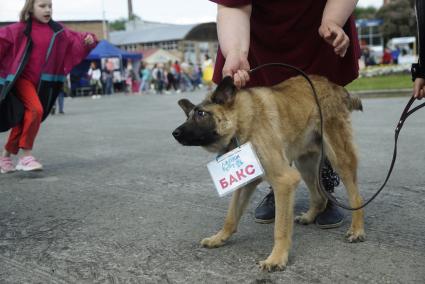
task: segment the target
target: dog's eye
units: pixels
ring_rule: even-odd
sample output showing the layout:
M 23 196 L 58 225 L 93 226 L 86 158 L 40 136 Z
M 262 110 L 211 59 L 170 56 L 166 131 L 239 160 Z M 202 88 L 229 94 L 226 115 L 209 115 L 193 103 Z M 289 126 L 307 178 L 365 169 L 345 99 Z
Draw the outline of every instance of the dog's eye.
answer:
M 205 117 L 207 113 L 205 111 L 201 110 L 197 110 L 196 113 L 197 116 L 201 117 Z

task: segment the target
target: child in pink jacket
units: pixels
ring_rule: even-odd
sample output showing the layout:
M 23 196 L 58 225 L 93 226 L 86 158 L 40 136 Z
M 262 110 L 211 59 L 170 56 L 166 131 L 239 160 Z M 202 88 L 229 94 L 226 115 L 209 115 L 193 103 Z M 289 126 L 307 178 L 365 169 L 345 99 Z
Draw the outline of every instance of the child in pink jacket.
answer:
M 65 28 L 60 24 L 52 20 L 52 0 L 26 0 L 20 15 L 20 22 L 0 28 L 0 131 L 6 131 L 12 128 L 7 142 L 4 147 L 0 160 L 0 173 L 9 173 L 17 170 L 30 171 L 41 170 L 43 166 L 32 156 L 33 145 L 42 121 L 46 118 L 55 102 L 57 96 L 61 89 L 67 73 L 76 65 L 87 56 L 90 51 L 95 47 L 97 41 L 94 35 L 87 33 L 78 33 Z M 22 154 L 15 169 L 10 155 L 17 155 L 21 149 Z

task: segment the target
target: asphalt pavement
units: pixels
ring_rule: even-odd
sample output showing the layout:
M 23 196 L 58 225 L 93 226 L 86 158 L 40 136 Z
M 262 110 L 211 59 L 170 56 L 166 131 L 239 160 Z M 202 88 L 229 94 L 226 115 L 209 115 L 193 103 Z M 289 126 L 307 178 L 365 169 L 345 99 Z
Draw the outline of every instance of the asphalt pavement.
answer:
M 170 132 L 186 118 L 175 102 L 184 97 L 198 103 L 204 96 L 204 90 L 190 93 L 134 96 L 119 94 L 99 99 L 84 97 L 65 100 L 65 115 L 50 116 L 43 124 L 35 146 L 34 155 L 43 163 L 45 170 L 39 173 L 19 172 L 0 176 L 0 283 L 364 283 L 425 283 L 425 177 L 424 172 L 425 110 L 420 110 L 409 119 L 401 134 L 396 167 L 387 187 L 365 210 L 366 242 L 353 244 L 345 242 L 343 236 L 350 224 L 349 211 L 342 227 L 323 231 L 314 225 L 295 225 L 289 263 L 285 271 L 270 273 L 260 271 L 257 263 L 268 256 L 273 246 L 273 224 L 264 225 L 253 222 L 254 208 L 267 192 L 268 184 L 260 185 L 240 223 L 239 230 L 224 247 L 210 250 L 200 246 L 200 240 L 221 229 L 230 197 L 218 197 L 205 165 L 215 156 L 197 147 L 182 147 L 172 137 Z M 363 198 L 369 198 L 384 180 L 392 155 L 394 128 L 408 97 L 393 98 L 363 98 L 364 113 L 353 113 L 352 119 L 360 160 L 358 179 Z M 307 188 L 302 183 L 297 191 L 296 214 L 306 209 L 308 202 Z M 338 197 L 345 198 L 344 189 L 336 189 Z M 6 133 L 0 133 L 0 141 L 6 140 Z

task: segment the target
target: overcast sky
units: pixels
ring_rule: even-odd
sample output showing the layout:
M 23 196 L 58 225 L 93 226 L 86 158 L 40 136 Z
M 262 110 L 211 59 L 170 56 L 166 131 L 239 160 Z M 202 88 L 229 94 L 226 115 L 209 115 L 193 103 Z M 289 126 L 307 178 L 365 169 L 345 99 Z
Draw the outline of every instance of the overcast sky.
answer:
M 208 0 L 133 0 L 133 12 L 145 20 L 182 24 L 215 21 L 216 5 Z M 104 2 L 105 19 L 109 20 L 113 20 L 127 17 L 127 0 L 53 0 L 53 18 L 56 20 L 75 20 L 102 19 L 102 2 Z M 0 21 L 14 21 L 18 20 L 20 10 L 23 6 L 25 0 L 0 0 Z M 383 0 L 359 0 L 358 5 L 363 7 L 370 6 L 378 7 L 382 4 Z

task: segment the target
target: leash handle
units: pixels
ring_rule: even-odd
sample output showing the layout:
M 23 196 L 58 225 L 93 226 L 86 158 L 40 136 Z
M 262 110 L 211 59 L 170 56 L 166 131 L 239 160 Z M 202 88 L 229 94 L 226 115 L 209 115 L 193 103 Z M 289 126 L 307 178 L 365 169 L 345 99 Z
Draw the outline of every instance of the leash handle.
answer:
M 321 179 L 323 167 L 325 162 L 323 135 L 323 117 L 320 102 L 313 83 L 306 73 L 297 67 L 283 63 L 270 63 L 266 64 L 260 65 L 248 71 L 251 74 L 260 69 L 266 67 L 282 67 L 294 70 L 303 76 L 307 80 L 311 87 L 318 109 L 320 120 L 320 132 L 321 136 L 320 140 L 321 144 L 321 155 L 318 173 L 318 186 L 322 194 L 328 199 L 338 206 L 347 210 L 353 211 L 361 209 L 368 205 L 372 201 L 373 201 L 386 185 L 390 177 L 394 167 L 397 156 L 397 145 L 399 134 L 405 122 L 409 116 L 421 108 L 425 106 L 425 103 L 420 104 L 411 110 L 410 109 L 416 99 L 416 98 L 412 96 L 406 105 L 401 115 L 398 123 L 395 129 L 393 155 L 389 170 L 385 179 L 380 188 L 376 191 L 374 195 L 360 206 L 358 207 L 351 207 L 340 202 L 330 193 L 324 189 Z
M 345 209 L 354 211 L 363 208 L 376 198 L 377 196 L 383 189 L 386 185 L 393 171 L 397 156 L 397 150 L 398 138 L 401 130 L 405 122 L 409 116 L 421 108 L 425 106 L 425 102 L 417 106 L 411 110 L 410 109 L 416 99 L 413 95 L 409 100 L 404 109 L 400 117 L 400 119 L 395 129 L 394 138 L 394 144 L 393 155 L 391 163 L 386 177 L 382 185 L 372 197 L 360 206 L 355 208 L 352 208 L 338 202 L 335 197 L 331 195 L 326 191 L 325 194 L 331 201 L 335 203 L 339 206 Z

